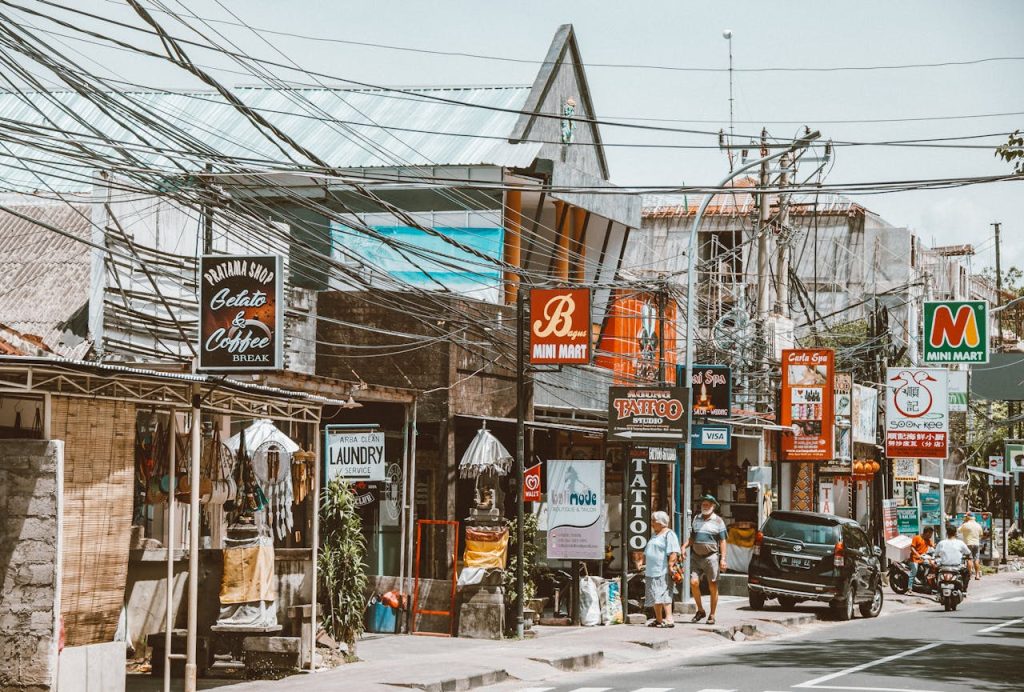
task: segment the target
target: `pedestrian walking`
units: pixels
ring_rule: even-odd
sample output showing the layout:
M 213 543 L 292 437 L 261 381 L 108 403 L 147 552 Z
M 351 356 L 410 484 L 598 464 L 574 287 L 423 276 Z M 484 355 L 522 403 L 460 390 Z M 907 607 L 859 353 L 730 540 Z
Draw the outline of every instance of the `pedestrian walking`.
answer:
M 677 536 L 669 527 L 669 518 L 666 512 L 656 511 L 651 516 L 652 536 L 648 542 L 644 552 L 645 596 L 645 606 L 654 609 L 655 619 L 648 626 L 669 628 L 674 626 L 671 613 L 672 601 L 672 594 L 670 586 L 670 573 L 676 566 L 680 553 L 680 544 Z
M 690 580 L 691 592 L 697 606 L 697 611 L 691 622 L 699 622 L 707 616 L 707 624 L 715 625 L 715 618 L 718 601 L 718 586 L 717 582 L 719 574 L 727 568 L 726 551 L 727 530 L 724 520 L 714 512 L 718 505 L 717 499 L 712 494 L 701 496 L 701 513 L 693 520 L 691 533 L 686 548 L 691 551 L 691 573 Z M 703 609 L 700 581 L 701 575 L 707 580 L 710 594 L 710 616 Z
M 973 514 L 968 512 L 965 517 L 963 522 L 958 531 L 958 535 L 967 546 L 970 552 L 970 557 L 968 561 L 969 575 L 973 572 L 976 581 L 981 579 L 981 573 L 980 552 L 983 529 L 980 523 L 976 521 Z

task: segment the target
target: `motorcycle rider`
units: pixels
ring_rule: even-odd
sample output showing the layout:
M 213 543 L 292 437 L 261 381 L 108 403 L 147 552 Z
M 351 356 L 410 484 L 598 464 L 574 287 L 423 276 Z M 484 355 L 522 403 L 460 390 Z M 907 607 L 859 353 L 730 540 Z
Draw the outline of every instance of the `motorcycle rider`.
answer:
M 946 539 L 938 542 L 934 549 L 934 556 L 939 566 L 950 566 L 961 567 L 965 558 L 970 559 L 972 553 L 968 545 L 958 538 L 956 528 L 949 526 L 946 531 Z M 970 577 L 970 572 L 964 580 L 963 589 L 965 597 Z
M 926 554 L 933 544 L 932 539 L 934 529 L 930 526 L 926 526 L 921 534 L 914 536 L 910 545 L 911 554 L 909 576 L 909 590 L 913 592 L 918 572 L 922 564 L 928 559 Z M 927 582 L 927 577 L 922 581 Z

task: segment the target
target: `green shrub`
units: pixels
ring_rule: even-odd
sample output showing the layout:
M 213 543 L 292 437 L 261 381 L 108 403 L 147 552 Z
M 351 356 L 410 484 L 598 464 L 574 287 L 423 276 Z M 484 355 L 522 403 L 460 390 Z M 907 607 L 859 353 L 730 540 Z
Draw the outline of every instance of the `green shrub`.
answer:
M 1020 556 L 1024 556 L 1024 538 L 1014 538 L 1009 541 L 1008 548 L 1009 555 Z
M 321 605 L 321 624 L 332 637 L 346 644 L 349 654 L 355 655 L 356 638 L 363 632 L 366 601 L 367 578 L 365 563 L 365 540 L 363 536 L 361 520 L 356 510 L 355 500 L 349 483 L 335 479 L 324 489 L 320 509 L 320 534 L 321 542 L 318 560 L 319 579 L 318 592 Z

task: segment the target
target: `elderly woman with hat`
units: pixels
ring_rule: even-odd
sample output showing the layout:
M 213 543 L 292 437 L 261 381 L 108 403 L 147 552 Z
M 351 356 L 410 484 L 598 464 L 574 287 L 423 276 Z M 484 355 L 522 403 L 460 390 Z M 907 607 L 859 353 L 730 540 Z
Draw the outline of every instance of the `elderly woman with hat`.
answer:
M 648 624 L 652 627 L 675 627 L 671 617 L 672 597 L 670 585 L 670 571 L 676 566 L 680 553 L 680 544 L 676 535 L 669 527 L 669 519 L 666 512 L 656 510 L 651 517 L 652 535 L 648 542 L 644 552 L 645 576 L 645 606 L 654 609 L 655 620 Z
M 727 536 L 727 529 L 723 519 L 715 513 L 719 501 L 708 493 L 700 498 L 701 513 L 694 518 L 690 535 L 686 548 L 691 550 L 691 591 L 697 607 L 697 611 L 691 622 L 698 622 L 707 617 L 707 624 L 714 624 L 718 600 L 718 587 L 717 580 L 720 572 L 727 568 L 726 556 Z M 710 595 L 710 616 L 704 611 L 700 587 L 700 579 L 702 575 L 707 579 Z

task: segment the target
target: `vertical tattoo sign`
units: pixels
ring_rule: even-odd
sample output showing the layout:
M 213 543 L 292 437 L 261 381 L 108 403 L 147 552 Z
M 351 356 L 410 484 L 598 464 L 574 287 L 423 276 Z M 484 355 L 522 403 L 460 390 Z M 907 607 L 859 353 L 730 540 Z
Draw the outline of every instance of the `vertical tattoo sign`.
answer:
M 644 447 L 635 447 L 631 446 L 628 451 L 627 500 L 625 504 L 628 509 L 627 526 L 627 541 L 630 552 L 643 551 L 646 547 L 650 532 L 650 474 L 648 460 L 648 449 Z
M 199 312 L 199 369 L 203 371 L 251 371 L 276 370 L 282 368 L 283 314 L 281 256 L 248 256 L 202 256 L 200 265 Z

